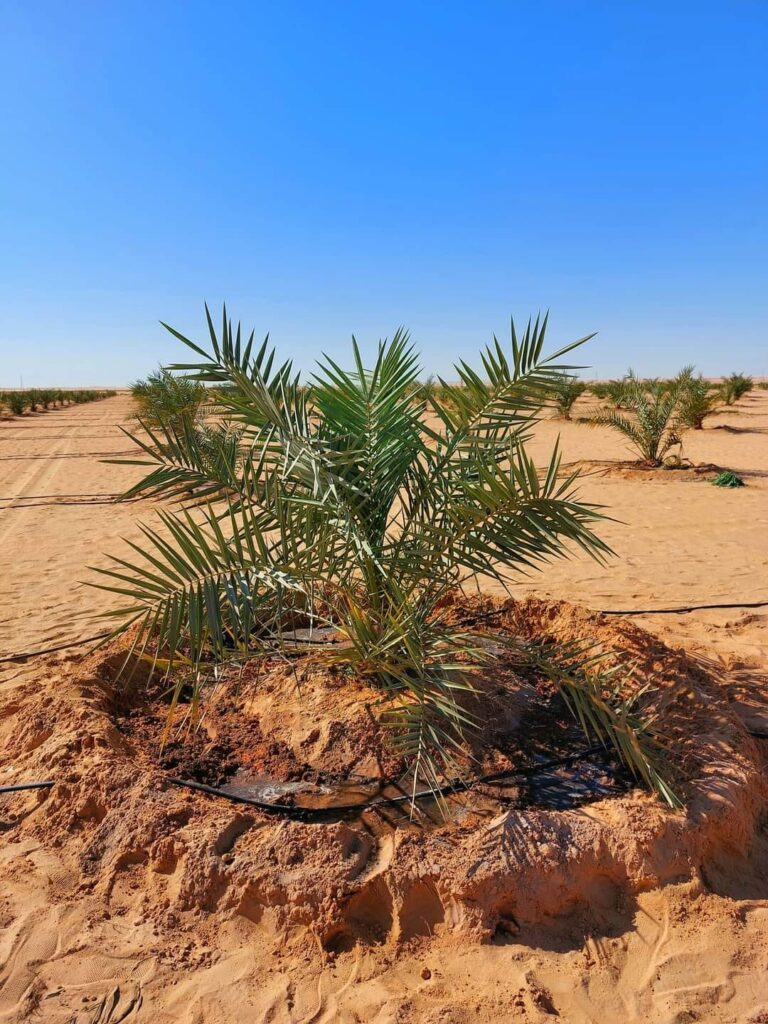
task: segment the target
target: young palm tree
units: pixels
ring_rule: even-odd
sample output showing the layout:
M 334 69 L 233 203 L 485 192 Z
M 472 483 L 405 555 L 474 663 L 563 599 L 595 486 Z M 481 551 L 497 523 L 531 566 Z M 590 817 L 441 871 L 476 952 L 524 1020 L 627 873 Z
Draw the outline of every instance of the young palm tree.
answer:
M 733 373 L 723 380 L 721 387 L 721 391 L 723 399 L 727 405 L 731 405 L 744 395 L 754 388 L 754 383 L 752 378 L 741 373 Z
M 629 378 L 623 400 L 623 407 L 628 414 L 621 413 L 615 410 L 598 415 L 591 420 L 592 424 L 612 427 L 624 435 L 629 441 L 645 465 L 654 467 L 662 465 L 665 456 L 671 448 L 682 443 L 679 435 L 680 419 L 680 406 L 686 383 L 682 376 L 677 378 L 671 388 L 664 382 L 644 382 L 633 377 Z
M 559 418 L 570 419 L 573 406 L 578 398 L 585 392 L 587 385 L 576 377 L 568 374 L 562 374 L 553 386 L 552 397 Z
M 422 381 L 415 381 L 411 389 L 411 393 L 414 399 L 419 400 L 428 401 L 439 391 L 439 386 L 433 374 L 429 376 Z
M 131 394 L 138 408 L 138 417 L 145 425 L 156 426 L 167 424 L 180 431 L 185 423 L 193 423 L 197 416 L 198 410 L 205 397 L 205 389 L 203 385 L 186 377 L 173 374 L 166 369 L 160 368 L 145 379 L 137 381 L 131 385 Z
M 22 415 L 26 407 L 30 402 L 25 392 L 9 392 L 6 397 L 10 410 L 14 416 Z
M 565 555 L 568 543 L 601 560 L 610 550 L 591 530 L 602 517 L 598 508 L 576 500 L 575 473 L 560 480 L 557 448 L 543 474 L 524 451 L 527 438 L 559 375 L 574 368 L 556 362 L 582 341 L 544 358 L 546 319 L 530 324 L 519 340 L 512 325 L 510 356 L 496 340 L 482 352 L 483 376 L 463 361 L 456 367 L 457 385 L 440 380 L 442 399 L 413 400 L 419 372 L 417 357 L 404 330 L 379 345 L 373 366 L 367 367 L 353 338 L 351 370 L 323 356 L 309 385 L 302 386 L 289 361 L 278 366 L 266 339 L 258 351 L 233 328 L 225 313 L 219 335 L 208 314 L 209 351 L 168 327 L 200 360 L 170 368 L 215 386 L 225 426 L 209 436 L 203 453 L 196 430 L 166 424 L 137 440 L 150 473 L 130 492 L 183 497 L 189 506 L 177 514 L 161 512 L 162 531 L 144 527 L 145 544 L 136 563 L 115 559 L 100 585 L 125 597 L 115 633 L 138 623 L 135 648 L 144 651 L 151 640 L 166 672 L 185 664 L 199 683 L 209 669 L 297 646 L 291 635 L 296 624 L 332 625 L 343 642 L 306 648 L 308 657 L 346 666 L 381 689 L 386 722 L 394 727 L 393 737 L 413 763 L 414 777 L 434 784 L 451 766 L 451 752 L 474 725 L 462 699 L 473 689 L 472 672 L 498 658 L 487 634 L 452 625 L 440 610 L 447 594 L 480 573 L 506 586 L 519 574 Z M 656 764 L 652 725 L 583 650 L 534 648 L 504 634 L 494 638 L 516 656 L 532 661 L 554 681 L 585 728 L 613 744 L 629 765 L 673 803 Z
M 637 383 L 637 380 L 632 369 L 629 369 L 627 374 L 624 378 L 610 380 L 603 385 L 604 396 L 612 404 L 615 409 L 619 409 L 626 408 L 628 400 L 631 400 L 633 390 Z
M 680 425 L 699 430 L 703 429 L 703 424 L 705 417 L 713 412 L 717 404 L 718 396 L 708 381 L 701 376 L 693 377 L 693 366 L 684 369 L 677 379 L 680 383 L 681 393 L 678 416 Z M 669 390 L 673 391 L 675 387 L 675 381 L 671 381 Z

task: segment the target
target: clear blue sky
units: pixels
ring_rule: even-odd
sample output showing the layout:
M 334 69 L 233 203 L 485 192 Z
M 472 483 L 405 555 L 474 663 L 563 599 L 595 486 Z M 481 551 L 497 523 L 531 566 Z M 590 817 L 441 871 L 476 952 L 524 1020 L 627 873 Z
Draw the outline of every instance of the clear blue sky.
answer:
M 515 318 L 550 307 L 553 343 L 598 330 L 585 356 L 601 375 L 620 373 L 630 363 L 641 373 L 666 373 L 692 360 L 706 373 L 768 370 L 768 4 L 761 0 L 561 0 L 557 2 L 178 2 L 0 1 L 0 350 L 0 383 L 125 383 L 180 352 L 156 321 L 201 335 L 203 300 L 221 304 L 307 367 L 321 349 L 345 357 L 351 332 L 367 345 L 404 322 L 422 348 L 426 370 L 444 372 Z

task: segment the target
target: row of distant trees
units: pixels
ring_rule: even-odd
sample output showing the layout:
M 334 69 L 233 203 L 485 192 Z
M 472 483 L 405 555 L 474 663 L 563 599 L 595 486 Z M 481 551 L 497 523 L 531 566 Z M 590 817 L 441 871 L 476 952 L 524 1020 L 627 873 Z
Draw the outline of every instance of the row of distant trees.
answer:
M 696 373 L 693 366 L 687 366 L 672 378 L 640 378 L 631 369 L 620 379 L 588 383 L 571 374 L 560 374 L 542 397 L 543 402 L 556 410 L 558 417 L 570 420 L 577 399 L 590 394 L 599 404 L 580 420 L 596 425 L 610 426 L 627 438 L 643 463 L 652 466 L 661 465 L 670 450 L 681 443 L 681 433 L 687 429 L 702 430 L 705 418 L 722 406 L 731 406 L 755 387 L 753 377 L 734 372 L 720 382 L 713 382 Z M 185 424 L 204 430 L 200 409 L 216 405 L 216 388 L 207 388 L 198 381 L 161 369 L 132 385 L 131 390 L 141 422 L 150 427 L 168 427 L 175 433 L 183 432 Z M 412 384 L 414 401 L 423 401 L 435 409 L 449 405 L 453 412 L 460 390 L 432 377 Z
M 20 416 L 27 412 L 33 412 L 76 404 L 82 404 L 113 396 L 117 393 L 113 390 L 91 390 L 31 389 L 0 392 L 0 410 L 6 410 L 15 416 Z
M 563 376 L 552 394 L 552 401 L 560 416 L 569 419 L 576 400 L 587 391 L 604 404 L 584 418 L 590 423 L 612 427 L 625 436 L 646 465 L 660 466 L 670 449 L 682 443 L 681 433 L 686 429 L 701 430 L 706 417 L 722 406 L 731 406 L 755 387 L 753 379 L 741 373 L 732 373 L 721 382 L 715 383 L 695 374 L 693 366 L 687 366 L 672 378 L 638 378 L 631 369 L 620 379 L 588 384 L 572 376 Z

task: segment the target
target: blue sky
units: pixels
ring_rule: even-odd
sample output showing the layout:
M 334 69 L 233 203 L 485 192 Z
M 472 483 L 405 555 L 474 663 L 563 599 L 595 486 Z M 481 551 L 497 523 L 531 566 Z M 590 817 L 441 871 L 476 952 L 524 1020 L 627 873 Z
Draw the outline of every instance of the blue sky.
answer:
M 667 373 L 690 361 L 711 374 L 739 369 L 768 374 L 768 5 L 761 0 L 596 2 L 323 3 L 7 2 L 0 3 L 0 107 L 3 141 L 0 177 L 0 384 L 122 384 L 179 355 L 179 346 L 157 325 L 160 318 L 197 337 L 203 334 L 202 302 L 227 302 L 231 312 L 306 367 L 321 350 L 345 359 L 351 332 L 367 345 L 405 323 L 423 351 L 425 370 L 444 373 L 516 318 L 550 307 L 552 344 L 598 330 L 583 357 L 602 375 L 619 374 L 631 363 L 640 373 Z

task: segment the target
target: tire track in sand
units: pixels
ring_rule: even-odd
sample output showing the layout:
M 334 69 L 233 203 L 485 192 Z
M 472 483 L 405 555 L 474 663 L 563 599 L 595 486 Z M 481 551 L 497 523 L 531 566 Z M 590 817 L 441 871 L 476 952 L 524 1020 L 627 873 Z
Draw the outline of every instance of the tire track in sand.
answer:
M 16 496 L 0 510 L 0 516 L 11 509 L 24 500 L 28 495 L 37 491 L 41 493 L 47 493 L 46 486 L 55 475 L 63 467 L 51 457 L 56 455 L 63 454 L 67 444 L 78 436 L 72 433 L 77 428 L 77 424 L 71 424 L 67 434 L 46 453 L 47 459 L 42 465 L 32 464 L 26 472 L 22 472 L 11 492 Z M 7 523 L 0 519 L 0 545 L 4 544 L 14 531 L 24 525 L 23 517 L 6 517 Z
M 119 538 L 135 531 L 136 508 L 109 503 L 92 504 L 55 502 L 59 495 L 105 491 L 121 494 L 137 477 L 136 468 L 102 464 L 105 457 L 125 449 L 125 436 L 113 427 L 129 418 L 132 400 L 125 394 L 99 402 L 98 418 L 104 429 L 103 455 L 89 454 L 94 442 L 82 437 L 82 414 L 94 425 L 94 407 L 67 410 L 56 416 L 56 430 L 61 435 L 44 450 L 45 457 L 6 464 L 14 470 L 3 473 L 0 490 L 7 500 L 0 504 L 0 578 L 4 582 L 0 596 L 0 654 L 7 655 L 33 647 L 74 640 L 94 632 L 92 616 L 108 603 L 107 597 L 79 585 L 101 553 L 123 547 Z M 25 425 L 26 442 L 51 433 L 50 421 L 45 417 Z M 5 451 L 23 456 L 26 445 L 15 446 L 10 436 Z M 29 501 L 32 495 L 52 498 L 45 506 Z M 14 675 L 33 671 L 23 665 Z M 17 433 L 9 423 L 10 433 Z

